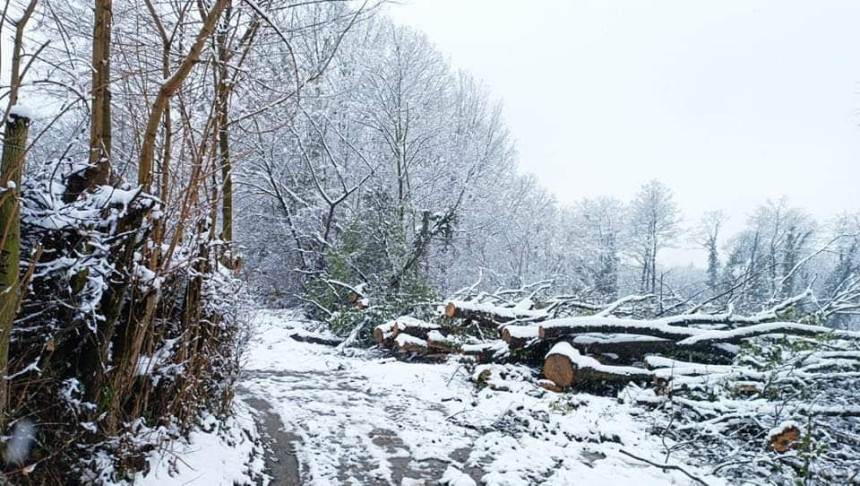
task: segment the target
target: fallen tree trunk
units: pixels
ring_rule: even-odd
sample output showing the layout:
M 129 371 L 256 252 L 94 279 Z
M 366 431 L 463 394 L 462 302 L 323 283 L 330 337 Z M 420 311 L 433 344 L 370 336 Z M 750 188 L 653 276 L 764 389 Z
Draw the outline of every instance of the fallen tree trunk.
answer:
M 610 334 L 634 334 L 678 341 L 706 332 L 700 329 L 681 327 L 674 327 L 659 320 L 651 321 L 628 319 L 621 319 L 609 317 L 594 317 L 590 316 L 551 320 L 541 323 L 539 327 L 539 337 L 544 340 L 564 338 L 572 335 L 589 333 Z
M 860 338 L 860 333 L 856 332 L 835 330 L 822 326 L 810 325 L 787 322 L 776 322 L 751 325 L 731 330 L 707 330 L 698 328 L 674 326 L 669 319 L 647 320 L 619 319 L 606 317 L 578 317 L 548 321 L 539 325 L 539 337 L 544 340 L 564 338 L 574 335 L 590 333 L 609 334 L 631 334 L 655 337 L 677 342 L 678 347 L 704 347 L 722 344 L 737 344 L 745 339 L 770 334 L 783 334 L 809 336 L 813 335 L 832 334 L 837 337 Z
M 543 367 L 543 375 L 551 381 L 560 389 L 567 389 L 574 385 L 602 382 L 611 382 L 624 383 L 632 381 L 649 381 L 653 380 L 653 374 L 646 370 L 632 367 L 612 366 L 603 365 L 595 359 L 582 354 L 567 342 L 560 342 L 555 345 L 546 356 Z
M 758 324 L 730 330 L 718 330 L 702 331 L 678 342 L 678 346 L 698 346 L 718 344 L 738 344 L 745 339 L 771 334 L 785 334 L 805 336 L 811 336 L 827 334 L 831 334 L 836 337 L 851 338 L 855 339 L 860 338 L 860 332 L 836 330 L 822 326 L 810 325 L 787 322 L 771 322 L 773 323 Z
M 676 348 L 676 343 L 671 340 L 650 336 L 626 334 L 583 334 L 574 337 L 567 342 L 583 354 L 598 356 L 601 361 L 622 362 L 640 361 L 644 357 L 651 354 L 662 354 L 669 353 Z
M 584 354 L 597 355 L 613 361 L 628 361 L 639 360 L 649 354 L 668 353 L 676 347 L 676 343 L 671 340 L 656 337 L 633 334 L 605 334 L 588 333 L 575 336 L 568 341 L 572 346 Z M 501 335 L 511 350 L 520 350 L 530 348 L 541 342 L 538 326 L 516 326 L 512 325 L 503 328 Z
M 496 326 L 517 320 L 526 320 L 535 321 L 548 318 L 548 314 L 544 311 L 536 310 L 519 309 L 512 307 L 502 307 L 484 303 L 457 301 L 449 301 L 445 308 L 445 315 L 450 318 L 464 319 L 474 321 L 484 325 Z

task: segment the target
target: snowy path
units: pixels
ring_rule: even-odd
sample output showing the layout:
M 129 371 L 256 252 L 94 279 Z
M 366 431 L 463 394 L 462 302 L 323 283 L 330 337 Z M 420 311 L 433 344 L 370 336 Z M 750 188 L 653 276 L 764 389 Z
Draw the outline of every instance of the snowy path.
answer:
M 293 456 L 279 449 L 294 447 L 302 485 L 436 485 L 444 477 L 455 485 L 608 484 L 691 484 L 690 479 L 678 472 L 665 472 L 622 455 L 622 448 L 659 462 L 663 459 L 660 440 L 646 433 L 647 420 L 615 400 L 584 395 L 564 397 L 541 390 L 528 382 L 511 380 L 511 392 L 477 390 L 457 363 L 433 364 L 404 363 L 363 354 L 353 357 L 342 356 L 330 347 L 291 340 L 289 334 L 310 324 L 291 319 L 289 313 L 263 312 L 257 316 L 258 331 L 248 355 L 238 397 L 256 410 L 266 409 L 278 417 L 285 430 L 267 434 L 278 436 L 270 447 L 281 461 L 290 461 Z M 284 475 L 296 467 L 284 466 L 273 484 L 292 484 Z M 281 424 L 269 417 L 269 428 Z M 686 468 L 703 478 L 704 474 L 694 468 Z

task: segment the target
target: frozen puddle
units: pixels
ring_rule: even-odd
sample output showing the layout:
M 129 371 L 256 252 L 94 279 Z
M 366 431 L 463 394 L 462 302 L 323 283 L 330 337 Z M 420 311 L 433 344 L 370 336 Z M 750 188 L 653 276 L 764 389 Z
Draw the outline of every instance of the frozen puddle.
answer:
M 561 397 L 524 382 L 510 392 L 479 391 L 469 380 L 465 369 L 457 363 L 431 364 L 406 363 L 360 354 L 354 358 L 338 354 L 333 347 L 292 340 L 290 334 L 314 324 L 293 320 L 288 312 L 262 311 L 256 318 L 258 332 L 247 355 L 239 396 L 259 413 L 275 415 L 281 420 L 263 419 L 263 436 L 274 437 L 269 444 L 275 462 L 291 461 L 291 455 L 275 450 L 281 447 L 294 448 L 299 471 L 282 464 L 270 469 L 275 484 L 293 484 L 287 475 L 296 475 L 302 485 L 413 485 L 450 484 L 454 485 L 607 484 L 690 484 L 690 479 L 678 472 L 667 472 L 631 459 L 618 452 L 622 447 L 662 463 L 660 439 L 646 433 L 647 421 L 630 413 L 631 409 L 610 399 L 584 396 Z M 266 430 L 282 425 L 285 431 Z

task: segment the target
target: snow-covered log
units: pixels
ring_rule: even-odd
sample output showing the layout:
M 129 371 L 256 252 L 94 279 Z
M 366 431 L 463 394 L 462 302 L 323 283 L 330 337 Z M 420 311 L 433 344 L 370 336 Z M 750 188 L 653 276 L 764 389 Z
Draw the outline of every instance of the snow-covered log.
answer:
M 443 334 L 438 330 L 431 330 L 427 335 L 427 340 L 428 345 L 432 350 L 442 352 L 454 352 L 459 346 L 457 341 Z
M 394 339 L 394 347 L 399 352 L 404 352 L 420 354 L 428 354 L 430 350 L 429 346 L 426 340 L 422 339 L 406 334 L 399 334 Z
M 679 346 L 711 345 L 717 343 L 736 344 L 745 339 L 771 334 L 786 334 L 808 336 L 831 334 L 836 337 L 860 339 L 860 333 L 847 331 L 835 330 L 822 326 L 809 325 L 787 322 L 772 322 L 728 330 L 719 330 L 703 331 L 678 342 Z
M 603 365 L 594 358 L 583 355 L 570 344 L 566 342 L 559 342 L 551 349 L 544 360 L 543 375 L 561 389 L 566 389 L 575 384 L 582 384 L 600 382 L 614 382 L 649 381 L 653 378 L 653 374 L 647 370 L 632 367 L 614 366 Z
M 390 321 L 386 323 L 379 325 L 375 327 L 373 333 L 374 341 L 379 345 L 390 345 L 395 335 L 394 330 L 393 332 L 394 321 Z
M 510 325 L 503 328 L 501 334 L 502 339 L 506 342 L 511 349 L 521 349 L 533 342 L 539 340 L 539 328 L 536 326 L 526 326 Z
M 497 340 L 484 343 L 463 345 L 460 349 L 460 353 L 464 356 L 468 356 L 473 357 L 478 363 L 489 363 L 501 361 L 509 356 L 510 350 L 507 344 L 502 340 Z
M 547 318 L 548 314 L 542 310 L 532 310 L 521 307 L 503 307 L 491 304 L 474 302 L 460 301 L 450 301 L 446 304 L 445 311 L 445 315 L 450 318 L 472 320 L 484 325 L 496 326 L 506 323 L 518 320 L 538 321 Z
M 589 316 L 552 320 L 541 323 L 539 327 L 539 339 L 557 339 L 587 333 L 622 334 L 634 334 L 676 341 L 679 347 L 695 347 L 702 348 L 719 344 L 737 344 L 746 339 L 771 334 L 812 336 L 830 334 L 841 338 L 860 339 L 860 333 L 856 332 L 834 330 L 827 327 L 786 322 L 775 322 L 751 325 L 734 329 L 720 330 L 710 330 L 693 327 L 684 327 L 671 324 L 675 318 L 648 320 L 621 319 Z
M 676 327 L 668 324 L 661 320 L 650 320 L 652 321 L 604 317 L 588 316 L 552 320 L 541 323 L 539 327 L 539 338 L 545 340 L 562 338 L 578 334 L 591 333 L 614 334 L 637 334 L 672 340 L 680 340 L 700 334 L 705 331 L 696 328 Z
M 675 342 L 671 340 L 639 334 L 615 334 L 588 333 L 577 335 L 567 341 L 575 348 L 585 354 L 602 355 L 614 361 L 621 359 L 631 360 L 639 359 L 648 354 L 668 352 L 675 347 Z M 539 335 L 539 326 L 522 326 L 510 325 L 503 328 L 501 335 L 503 340 L 514 350 L 529 348 L 542 341 Z
M 409 316 L 402 316 L 392 321 L 391 328 L 395 336 L 402 334 L 406 334 L 426 340 L 430 331 L 437 331 L 441 329 L 439 325 L 431 323 Z
M 394 338 L 401 334 L 407 334 L 421 339 L 426 340 L 431 331 L 437 331 L 442 328 L 435 324 L 426 322 L 410 316 L 402 316 L 393 320 L 375 327 L 373 333 L 375 342 L 380 345 L 391 345 Z
M 640 361 L 645 355 L 670 352 L 675 348 L 675 341 L 652 336 L 633 334 L 580 334 L 566 341 L 582 353 L 600 357 L 602 362 L 605 359 L 612 361 Z

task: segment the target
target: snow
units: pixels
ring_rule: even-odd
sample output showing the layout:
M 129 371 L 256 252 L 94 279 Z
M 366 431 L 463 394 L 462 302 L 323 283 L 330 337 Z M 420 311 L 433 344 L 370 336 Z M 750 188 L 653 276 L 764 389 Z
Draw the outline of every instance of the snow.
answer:
M 508 331 L 512 338 L 521 339 L 531 339 L 539 337 L 539 328 L 536 326 L 521 326 L 511 325 L 503 328 Z
M 138 473 L 130 483 L 140 486 L 221 485 L 246 485 L 256 484 L 258 479 L 266 483 L 263 473 L 263 453 L 252 415 L 248 406 L 241 402 L 237 402 L 234 409 L 235 415 L 227 421 L 225 426 L 219 427 L 218 422 L 214 417 L 206 417 L 199 426 L 191 432 L 189 438 L 165 442 L 164 446 L 151 452 L 147 458 L 149 465 L 149 474 Z
M 413 328 L 437 330 L 441 328 L 439 325 L 426 322 L 410 316 L 401 316 L 394 321 L 392 329 L 401 330 L 412 327 Z
M 477 484 L 472 478 L 455 467 L 453 466 L 448 466 L 439 482 L 447 486 L 476 486 Z
M 667 453 L 660 438 L 650 434 L 646 411 L 613 398 L 552 393 L 539 387 L 530 368 L 508 365 L 481 365 L 476 371 L 489 369 L 493 387 L 476 388 L 470 371 L 455 359 L 439 364 L 400 362 L 374 351 L 355 350 L 349 357 L 330 347 L 295 341 L 288 337 L 297 329 L 317 326 L 289 312 L 262 311 L 254 318 L 258 332 L 247 355 L 246 376 L 241 384 L 239 399 L 265 399 L 290 433 L 298 436 L 297 453 L 303 485 L 421 484 L 473 485 L 589 484 L 653 486 L 666 484 L 689 485 L 691 480 L 676 470 L 667 472 L 623 455 L 622 448 L 662 464 Z M 684 465 L 681 452 L 673 452 L 670 461 L 717 486 L 725 482 L 696 467 Z
M 29 107 L 25 105 L 20 104 L 16 104 L 9 109 L 9 118 L 23 118 L 31 121 L 34 117 L 34 110 Z
M 448 342 L 449 338 L 447 337 L 439 331 L 434 329 L 429 332 L 428 333 L 427 337 L 429 341 L 442 342 Z
M 540 310 L 530 310 L 525 308 L 529 303 L 522 303 L 514 307 L 503 307 L 496 305 L 485 303 L 466 301 L 457 301 L 453 300 L 448 302 L 458 308 L 495 315 L 505 319 L 513 320 L 523 318 L 533 318 L 545 316 L 547 312 Z
M 427 347 L 427 342 L 424 340 L 410 335 L 404 334 L 398 334 L 395 340 L 396 344 L 401 347 L 410 344 L 423 347 Z

